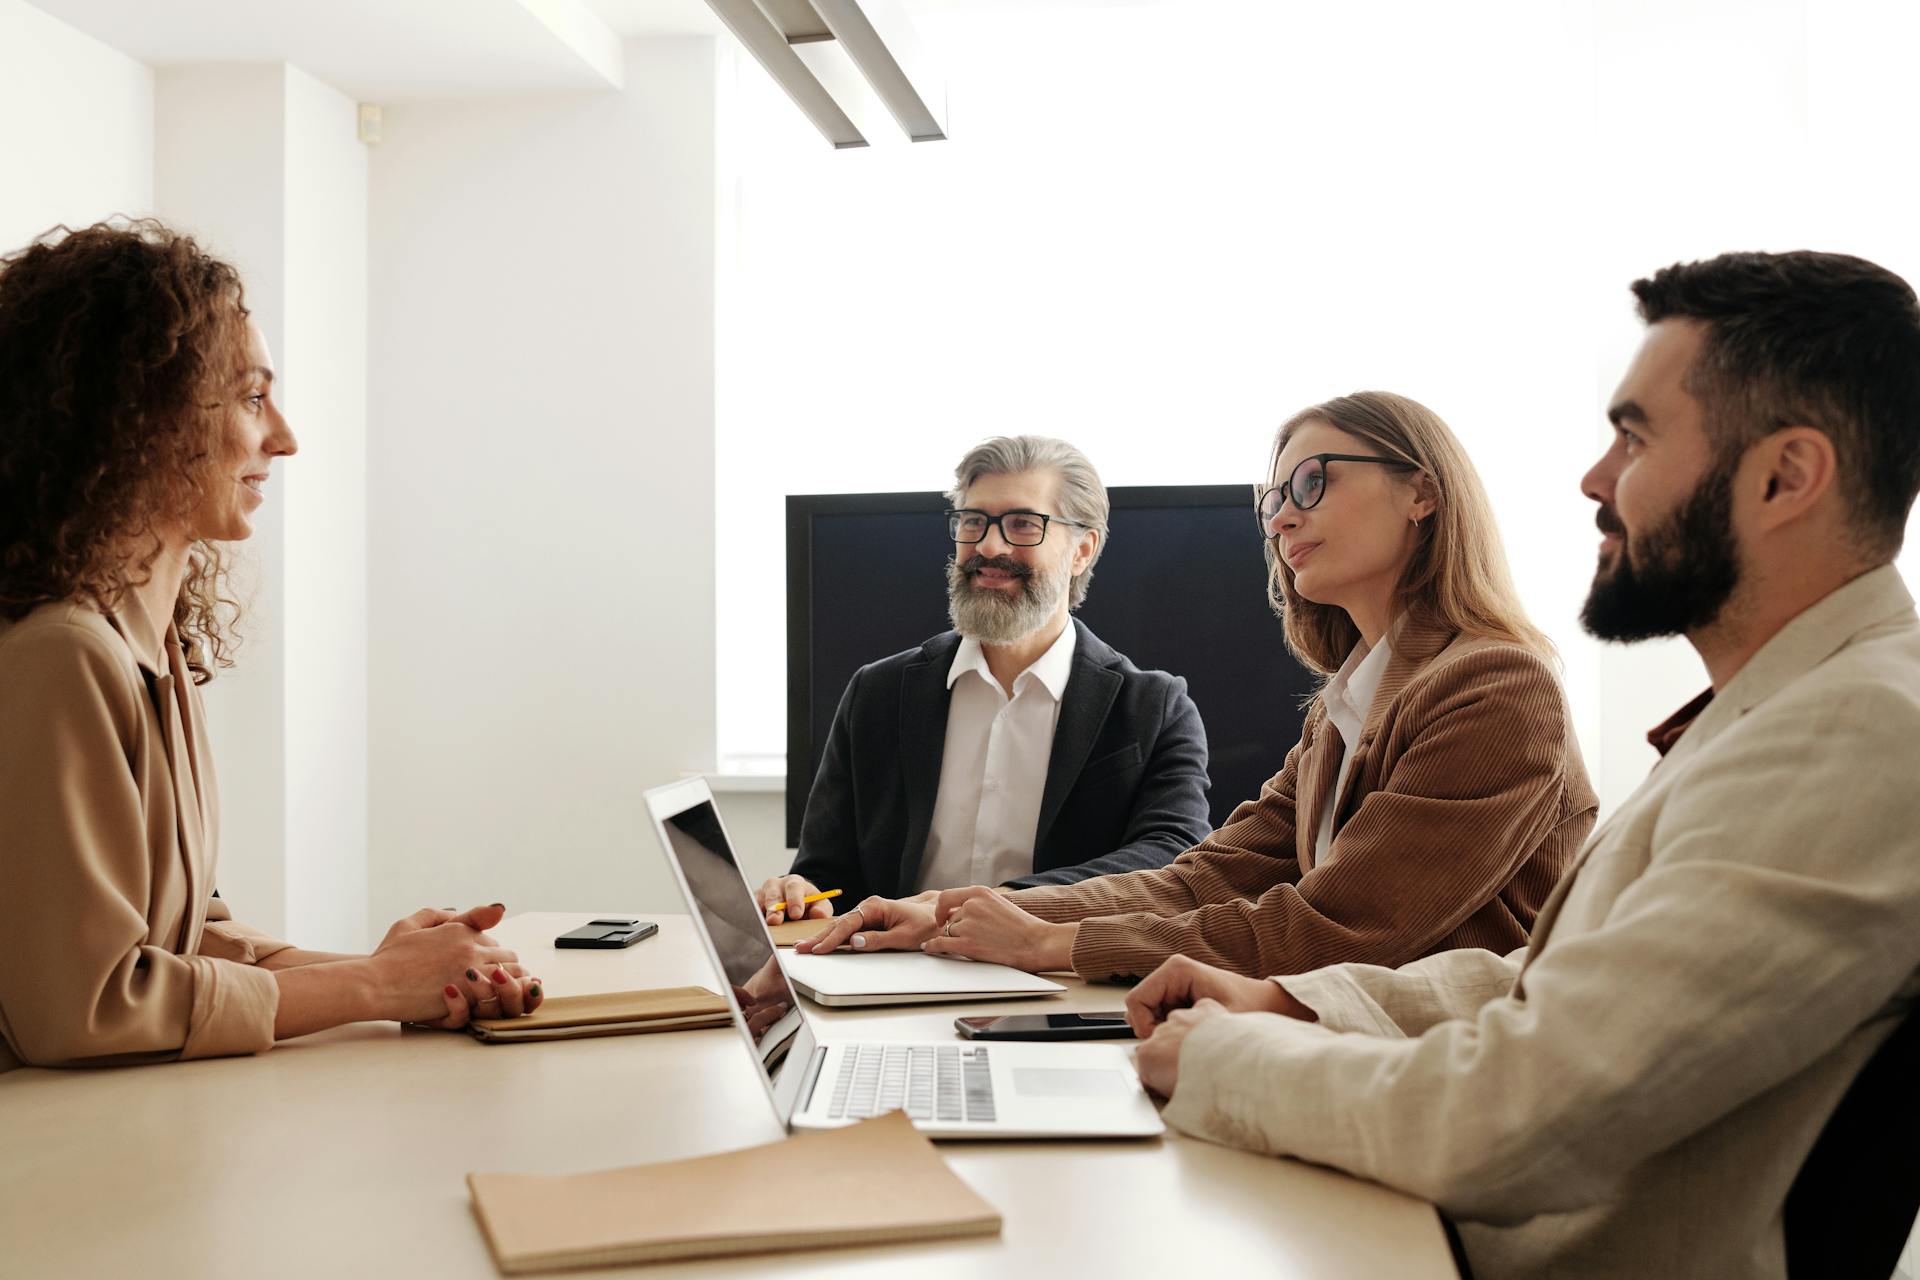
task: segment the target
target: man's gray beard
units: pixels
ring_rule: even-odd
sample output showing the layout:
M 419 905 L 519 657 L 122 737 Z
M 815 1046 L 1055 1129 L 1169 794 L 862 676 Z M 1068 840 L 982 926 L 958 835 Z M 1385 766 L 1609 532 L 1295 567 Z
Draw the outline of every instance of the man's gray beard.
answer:
M 1037 568 L 1031 576 L 1021 581 L 1021 590 L 1009 596 L 994 589 L 976 589 L 958 567 L 957 561 L 948 562 L 949 617 L 956 632 L 981 644 L 1006 645 L 1019 641 L 1040 628 L 1054 616 L 1065 597 L 1069 584 L 1065 576 Z

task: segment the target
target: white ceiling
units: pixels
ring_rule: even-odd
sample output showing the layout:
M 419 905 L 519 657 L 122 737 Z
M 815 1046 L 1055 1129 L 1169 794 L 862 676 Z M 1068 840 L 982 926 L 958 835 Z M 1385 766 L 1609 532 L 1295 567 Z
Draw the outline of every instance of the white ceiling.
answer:
M 726 30 L 703 0 L 583 0 L 612 30 L 625 37 L 677 34 L 721 34 Z M 933 12 L 1012 12 L 1067 8 L 1095 9 L 1161 3 L 1167 0 L 900 0 L 901 6 L 910 16 Z
M 30 0 L 36 8 L 155 68 L 214 62 L 289 61 L 359 100 L 379 103 L 524 92 L 610 89 L 604 58 L 581 46 L 579 25 L 585 21 L 589 47 L 595 34 L 610 48 L 618 41 L 579 0 Z M 685 0 L 688 5 L 705 10 L 704 0 Z
M 623 37 L 694 34 L 719 35 L 727 31 L 703 0 L 584 0 L 585 4 L 614 32 Z
M 620 39 L 664 35 L 725 35 L 704 0 L 28 0 L 41 10 L 142 62 L 158 67 L 224 62 L 289 61 L 360 101 L 382 103 L 534 92 L 605 90 L 620 87 Z M 907 13 L 1101 8 L 1162 2 L 1166 0 L 902 0 Z

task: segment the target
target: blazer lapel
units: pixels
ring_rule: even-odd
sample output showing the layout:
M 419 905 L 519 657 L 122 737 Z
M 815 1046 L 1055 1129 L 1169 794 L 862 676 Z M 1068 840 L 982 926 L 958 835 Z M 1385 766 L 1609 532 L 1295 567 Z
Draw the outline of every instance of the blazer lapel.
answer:
M 1302 873 L 1313 869 L 1320 823 L 1327 795 L 1336 780 L 1338 760 L 1333 747 L 1338 737 L 1337 730 L 1325 714 L 1324 705 L 1317 702 L 1309 718 L 1314 726 L 1313 735 L 1302 753 L 1295 799 L 1296 858 Z
M 210 748 L 190 673 L 176 635 L 170 634 L 168 649 L 173 688 L 171 735 L 178 736 L 179 752 L 176 762 L 176 790 L 185 785 L 191 792 L 191 797 L 181 796 L 180 827 L 183 854 L 187 867 L 187 916 L 192 943 L 196 944 L 206 920 L 208 902 L 217 887 L 218 845 L 217 797 Z
M 901 772 L 906 793 L 907 830 L 899 864 L 899 879 L 888 896 L 897 896 L 908 891 L 907 886 L 917 884 L 938 792 L 949 703 L 949 691 L 946 679 L 958 638 L 952 644 L 927 646 L 921 658 L 909 664 L 901 675 L 899 739 Z
M 1041 870 L 1041 851 L 1054 821 L 1078 780 L 1124 680 L 1107 666 L 1116 655 L 1076 620 L 1070 624 L 1079 628 L 1072 668 L 1057 719 L 1035 838 L 1035 868 Z
M 194 775 L 194 763 L 180 704 L 183 693 L 180 682 L 191 677 L 178 667 L 153 679 L 149 686 L 159 714 L 173 792 L 178 850 L 186 896 L 178 935 L 171 943 L 182 954 L 190 952 L 205 914 L 202 899 L 207 891 L 201 874 L 204 819 Z
M 187 731 L 187 705 L 192 696 L 191 676 L 176 631 L 156 625 L 135 597 L 128 596 L 106 615 L 127 644 L 140 671 L 158 724 L 173 794 L 177 849 L 185 895 L 179 927 L 172 939 L 157 939 L 181 955 L 192 951 L 204 921 L 212 871 L 207 846 L 213 823 L 199 779 L 204 763 Z M 151 929 L 156 903 L 147 904 Z
M 1358 742 L 1346 744 L 1346 755 L 1353 760 L 1340 795 L 1336 796 L 1333 812 L 1336 817 L 1345 811 L 1349 795 L 1362 777 L 1364 763 L 1392 707 L 1416 674 L 1453 642 L 1457 634 L 1444 626 L 1408 616 L 1401 619 L 1390 633 L 1391 654 L 1364 719 Z

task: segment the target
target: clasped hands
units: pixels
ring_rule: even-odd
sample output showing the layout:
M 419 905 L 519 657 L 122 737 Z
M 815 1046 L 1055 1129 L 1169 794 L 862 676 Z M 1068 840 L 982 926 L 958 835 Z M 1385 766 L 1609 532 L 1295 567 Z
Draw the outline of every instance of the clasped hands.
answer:
M 540 979 L 528 976 L 512 950 L 502 947 L 486 930 L 498 925 L 506 913 L 502 904 L 491 904 L 460 912 L 426 907 L 393 924 L 367 962 L 394 1018 L 449 1029 L 459 1029 L 475 1018 L 516 1017 L 534 1011 L 543 1001 Z

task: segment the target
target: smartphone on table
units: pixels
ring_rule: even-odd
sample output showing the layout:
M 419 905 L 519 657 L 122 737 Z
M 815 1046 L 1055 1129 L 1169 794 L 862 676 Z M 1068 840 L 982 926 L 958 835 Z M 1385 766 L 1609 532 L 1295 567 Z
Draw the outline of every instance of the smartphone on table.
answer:
M 1123 1038 L 1131 1040 L 1135 1036 L 1122 1012 L 1088 1014 L 1062 1013 L 959 1017 L 955 1019 L 956 1030 L 965 1038 L 984 1040 L 1028 1040 L 1061 1041 Z
M 627 947 L 658 932 L 658 924 L 631 918 L 598 918 L 581 927 L 554 938 L 554 945 L 559 948 L 615 949 Z

